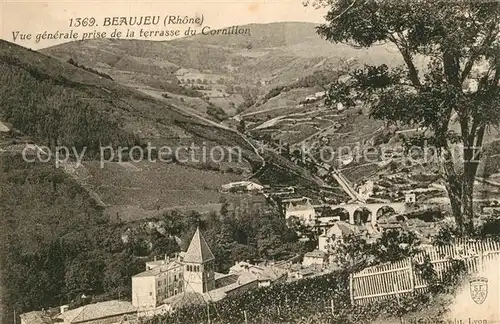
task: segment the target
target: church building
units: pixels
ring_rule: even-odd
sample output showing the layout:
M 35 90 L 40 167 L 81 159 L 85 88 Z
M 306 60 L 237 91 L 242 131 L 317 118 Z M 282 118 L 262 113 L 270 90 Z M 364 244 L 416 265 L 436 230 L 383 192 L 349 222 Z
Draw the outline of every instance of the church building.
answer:
M 139 316 L 147 316 L 157 314 L 192 303 L 215 301 L 225 298 L 227 295 L 234 294 L 258 287 L 258 278 L 252 275 L 228 274 L 215 273 L 215 258 L 209 246 L 198 228 L 193 236 L 187 251 L 174 258 L 167 257 L 163 260 L 157 260 L 146 263 L 146 270 L 132 277 L 132 304 L 137 307 Z

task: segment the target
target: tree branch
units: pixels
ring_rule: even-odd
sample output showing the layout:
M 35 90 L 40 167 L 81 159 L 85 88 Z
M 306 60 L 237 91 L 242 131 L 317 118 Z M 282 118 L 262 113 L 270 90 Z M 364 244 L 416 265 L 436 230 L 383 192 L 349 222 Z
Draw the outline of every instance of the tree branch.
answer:
M 470 58 L 465 65 L 464 70 L 462 71 L 460 79 L 462 83 L 467 77 L 471 71 L 476 61 L 484 52 L 486 48 L 488 48 L 495 39 L 495 35 L 499 33 L 495 31 L 498 25 L 495 23 L 493 23 L 489 30 L 487 35 L 482 43 L 478 48 L 479 49 L 472 54 L 471 54 Z
M 403 58 L 408 69 L 409 74 L 409 78 L 412 83 L 414 87 L 419 88 L 421 87 L 421 83 L 418 76 L 418 72 L 414 64 L 413 59 L 409 50 L 404 44 L 404 38 L 400 35 L 401 40 L 399 42 L 393 35 L 389 35 L 388 37 L 390 41 L 394 43 L 397 47 Z

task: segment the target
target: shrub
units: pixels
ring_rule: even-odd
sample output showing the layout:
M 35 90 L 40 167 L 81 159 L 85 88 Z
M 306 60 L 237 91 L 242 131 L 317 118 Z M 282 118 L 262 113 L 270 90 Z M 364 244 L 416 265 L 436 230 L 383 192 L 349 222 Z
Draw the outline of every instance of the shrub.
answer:
M 78 63 L 71 58 L 66 62 L 73 65 L 77 67 L 82 69 L 100 76 L 110 80 L 113 80 L 113 78 L 107 74 L 102 72 L 100 72 L 94 69 L 90 68 Z

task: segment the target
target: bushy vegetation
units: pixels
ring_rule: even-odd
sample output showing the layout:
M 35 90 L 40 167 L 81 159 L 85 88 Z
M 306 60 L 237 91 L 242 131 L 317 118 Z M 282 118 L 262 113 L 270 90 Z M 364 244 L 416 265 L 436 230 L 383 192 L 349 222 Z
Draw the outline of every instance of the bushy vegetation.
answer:
M 340 72 L 325 71 L 316 71 L 312 74 L 306 76 L 291 84 L 288 88 L 293 89 L 298 88 L 319 87 L 324 88 L 331 83 L 337 80 L 340 75 Z
M 470 238 L 479 240 L 484 239 L 500 240 L 500 213 L 496 212 L 494 214 L 483 218 L 479 221 L 473 233 L 471 233 Z M 457 239 L 461 237 L 459 229 L 453 224 L 445 224 L 440 227 L 438 234 L 434 238 L 433 243 L 437 245 L 444 245 L 454 243 Z
M 334 261 L 345 269 L 352 271 L 358 271 L 366 267 L 376 265 L 382 263 L 399 261 L 415 255 L 420 252 L 419 246 L 420 242 L 414 233 L 410 231 L 396 230 L 387 230 L 382 233 L 381 237 L 371 243 L 363 237 L 355 235 L 349 235 L 344 239 L 335 243 L 330 247 L 335 256 Z
M 228 116 L 224 110 L 220 107 L 213 105 L 215 104 L 209 103 L 208 107 L 207 108 L 207 114 L 213 118 L 218 121 L 222 121 L 228 119 Z
M 196 98 L 200 98 L 203 97 L 203 93 L 199 91 L 188 86 L 180 86 L 175 93 L 179 93 L 178 94 Z
M 284 91 L 286 87 L 284 86 L 279 86 L 272 89 L 264 96 L 264 100 L 268 100 L 279 95 L 280 94 Z
M 136 135 L 122 131 L 122 122 L 112 117 L 112 114 L 103 114 L 102 110 L 106 109 L 107 102 L 95 100 L 88 100 L 81 95 L 87 90 L 84 85 L 76 84 L 62 78 L 54 79 L 32 66 L 13 66 L 0 60 L 0 69 L 2 73 L 0 77 L 0 100 L 2 104 L 0 108 L 0 117 L 25 134 L 31 136 L 37 144 L 53 148 L 57 146 L 74 147 L 79 153 L 86 147 L 86 156 L 98 153 L 101 145 L 124 146 L 137 144 L 139 140 Z
M 301 88 L 318 87 L 324 88 L 325 87 L 339 78 L 339 73 L 333 73 L 329 71 L 315 71 L 313 74 L 303 77 L 297 81 L 285 86 L 278 86 L 272 89 L 264 96 L 264 100 L 266 101 L 281 94 L 283 92 L 289 91 L 293 89 Z
M 68 63 L 85 70 L 92 73 L 96 74 L 102 77 L 106 78 L 110 80 L 113 80 L 113 78 L 107 74 L 91 68 L 87 67 L 82 64 L 77 63 L 76 61 L 71 58 L 66 62 Z
M 130 295 L 130 276 L 143 269 L 143 263 L 135 252 L 136 248 L 131 244 L 122 244 L 120 226 L 111 223 L 102 210 L 83 188 L 59 169 L 55 169 L 53 165 L 38 163 L 25 163 L 20 156 L 1 155 L 0 160 L 0 229 L 0 258 L 2 265 L 0 272 L 1 299 L 0 312 L 5 320 L 12 320 L 13 310 L 19 314 L 25 311 L 35 310 L 68 303 L 73 304 L 77 297 L 83 293 L 100 298 L 116 298 Z

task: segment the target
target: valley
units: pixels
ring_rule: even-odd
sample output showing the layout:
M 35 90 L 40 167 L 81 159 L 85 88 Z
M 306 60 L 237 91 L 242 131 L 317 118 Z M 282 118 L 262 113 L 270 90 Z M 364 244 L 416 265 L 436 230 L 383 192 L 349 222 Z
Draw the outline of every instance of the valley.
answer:
M 344 283 L 344 273 L 334 271 L 351 260 L 334 261 L 330 238 L 340 238 L 340 247 L 351 253 L 349 243 L 379 261 L 363 260 L 355 266 L 392 261 L 393 252 L 410 258 L 415 246 L 427 246 L 447 235 L 453 212 L 443 174 L 443 165 L 422 151 L 412 152 L 408 148 L 413 136 L 427 131 L 416 127 L 391 125 L 373 117 L 371 107 L 356 101 L 351 108 L 329 95 L 332 84 L 349 84 L 349 73 L 368 64 L 396 66 L 404 63 L 392 47 L 383 45 L 362 49 L 327 42 L 318 36 L 314 24 L 290 22 L 239 26 L 252 31 L 249 35 L 218 32 L 168 41 L 102 39 L 69 42 L 36 52 L 0 39 L 0 147 L 0 207 L 2 228 L 8 229 L 1 239 L 0 259 L 8 260 L 10 286 L 1 297 L 9 301 L 9 313 L 63 303 L 76 307 L 86 302 L 78 299 L 83 290 L 98 301 L 134 296 L 130 281 L 164 253 L 164 262 L 181 262 L 180 253 L 190 242 L 213 246 L 215 268 L 219 279 L 241 261 L 286 272 L 292 287 L 310 286 L 327 296 L 334 294 L 316 276 L 328 273 Z M 483 156 L 473 183 L 475 224 L 483 236 L 491 232 L 483 220 L 496 217 L 500 203 L 499 129 L 492 127 L 485 130 Z M 82 159 L 68 154 L 63 161 L 44 163 L 43 157 L 70 147 L 85 154 Z M 312 311 L 315 298 L 311 292 L 304 298 Z M 349 299 L 345 286 L 335 299 Z M 426 70 L 426 61 L 417 57 L 418 69 Z M 149 146 L 165 148 L 146 155 Z M 388 254 L 369 244 L 395 250 Z M 454 118 L 449 129 L 459 129 L 460 125 Z M 274 285 L 267 292 L 283 295 Z M 200 229 L 207 233 L 208 243 L 200 235 Z M 353 241 L 341 241 L 355 233 Z M 160 301 L 149 305 L 156 311 Z M 402 249 L 394 240 L 404 240 Z M 297 292 L 293 303 L 300 304 Z M 122 23 L 117 16 L 111 23 Z M 36 163 L 25 161 L 26 155 Z M 310 275 L 310 281 L 299 281 Z

